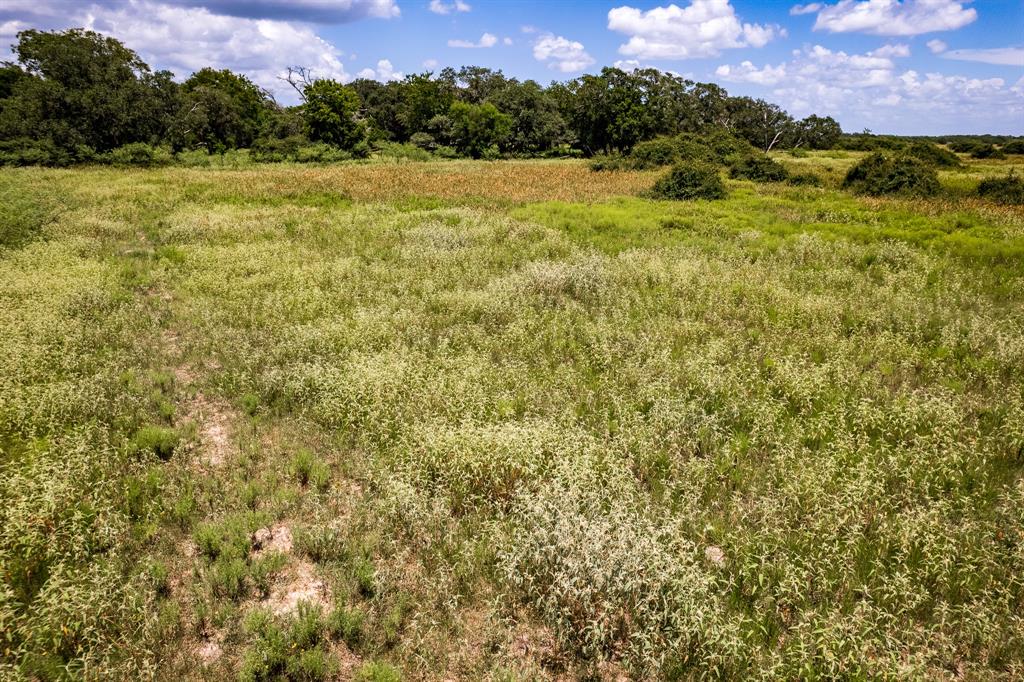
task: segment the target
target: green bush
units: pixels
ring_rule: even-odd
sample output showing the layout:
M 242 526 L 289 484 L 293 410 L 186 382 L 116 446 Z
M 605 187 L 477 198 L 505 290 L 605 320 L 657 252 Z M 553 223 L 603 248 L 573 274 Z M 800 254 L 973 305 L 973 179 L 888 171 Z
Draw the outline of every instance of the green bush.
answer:
M 954 153 L 935 144 L 928 142 L 919 141 L 911 144 L 906 151 L 907 155 L 934 166 L 943 167 L 959 167 L 961 164 L 959 159 Z
M 990 178 L 982 181 L 977 187 L 977 196 L 1005 205 L 1024 205 L 1024 180 L 1011 171 L 1005 178 Z
M 940 187 L 937 175 L 933 167 L 915 158 L 903 156 L 892 157 L 879 153 L 874 153 L 863 159 L 850 169 L 843 182 L 843 187 L 860 194 L 874 195 L 933 196 L 939 192 Z
M 75 157 L 65 149 L 58 147 L 48 140 L 33 140 L 26 138 L 18 138 L 0 141 L 0 166 L 28 166 L 35 165 L 60 167 L 67 166 L 76 161 Z
M 971 153 L 971 157 L 977 159 L 1002 159 L 1006 158 L 1006 154 L 1001 150 L 990 144 L 982 144 L 973 149 Z
M 309 145 L 308 139 L 302 135 L 292 135 L 284 138 L 267 137 L 258 139 L 252 144 L 251 152 L 253 159 L 258 162 L 280 162 L 294 159 L 301 148 Z
M 363 626 L 365 618 L 362 612 L 356 608 L 337 607 L 328 617 L 326 624 L 327 631 L 333 638 L 343 640 L 351 650 L 356 650 L 364 638 Z
M 786 180 L 789 174 L 786 168 L 766 155 L 761 154 L 742 157 L 734 161 L 730 166 L 729 174 L 731 178 L 752 180 L 756 182 L 780 182 Z
M 656 182 L 651 191 L 651 196 L 659 199 L 682 200 L 707 199 L 720 199 L 725 197 L 727 193 L 717 168 L 709 164 L 701 163 L 688 163 L 674 165 L 670 172 Z
M 1024 139 L 1016 139 L 1011 141 L 1010 141 L 1001 146 L 1000 150 L 1005 154 L 1010 154 L 1019 155 L 1024 154 Z
M 380 157 L 398 160 L 404 160 L 421 162 L 430 160 L 433 158 L 430 152 L 414 143 L 403 144 L 392 142 L 383 142 L 378 145 L 378 153 Z
M 114 149 L 102 158 L 113 165 L 125 167 L 153 167 L 169 165 L 175 160 L 169 149 L 142 143 L 130 143 Z
M 603 171 L 613 171 L 624 170 L 631 167 L 625 157 L 619 155 L 599 154 L 592 157 L 589 163 L 590 170 L 598 172 Z
M 326 143 L 320 142 L 299 147 L 294 154 L 294 161 L 301 163 L 330 163 L 350 160 L 355 157 L 352 153 Z
M 633 147 L 630 156 L 631 165 L 637 169 L 645 169 L 671 165 L 679 160 L 679 141 L 673 138 L 665 137 L 660 137 L 639 143 Z

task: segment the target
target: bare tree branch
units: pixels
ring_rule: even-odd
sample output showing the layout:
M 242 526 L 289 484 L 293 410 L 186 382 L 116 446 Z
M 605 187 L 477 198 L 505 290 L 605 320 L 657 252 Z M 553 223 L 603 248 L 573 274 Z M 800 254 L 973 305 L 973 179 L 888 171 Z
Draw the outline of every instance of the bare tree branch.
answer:
M 299 95 L 303 102 L 306 98 L 304 92 L 305 88 L 314 82 L 312 75 L 312 69 L 304 66 L 288 66 L 286 76 L 279 76 L 278 78 L 286 82 L 293 87 Z

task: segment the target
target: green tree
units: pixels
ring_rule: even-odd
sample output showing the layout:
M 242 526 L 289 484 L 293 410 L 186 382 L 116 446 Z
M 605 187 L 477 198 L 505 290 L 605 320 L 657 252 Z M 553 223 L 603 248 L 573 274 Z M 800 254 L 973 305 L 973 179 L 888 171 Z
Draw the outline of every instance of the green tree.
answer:
M 74 29 L 62 32 L 28 30 L 19 33 L 15 53 L 24 76 L 12 79 L 10 96 L 5 99 L 0 114 L 0 137 L 6 139 L 21 138 L 39 141 L 56 148 L 73 151 L 86 147 L 102 152 L 133 142 L 156 142 L 166 134 L 165 100 L 176 88 L 166 73 L 156 74 L 132 51 L 116 40 L 91 31 Z
M 449 113 L 452 124 L 452 140 L 458 152 L 478 159 L 491 147 L 501 145 L 509 134 L 513 118 L 501 112 L 490 102 L 478 105 L 457 101 L 452 104 Z
M 195 72 L 182 85 L 183 96 L 174 130 L 174 142 L 177 147 L 204 147 L 210 151 L 220 152 L 230 148 L 249 147 L 256 138 L 273 105 L 270 97 L 264 90 L 242 75 L 226 70 L 217 70 L 207 67 Z
M 303 107 L 303 113 L 309 137 L 313 140 L 325 142 L 346 150 L 351 150 L 366 137 L 365 124 L 356 118 L 360 107 L 359 97 L 355 90 L 332 80 L 317 80 L 304 88 L 305 103 Z

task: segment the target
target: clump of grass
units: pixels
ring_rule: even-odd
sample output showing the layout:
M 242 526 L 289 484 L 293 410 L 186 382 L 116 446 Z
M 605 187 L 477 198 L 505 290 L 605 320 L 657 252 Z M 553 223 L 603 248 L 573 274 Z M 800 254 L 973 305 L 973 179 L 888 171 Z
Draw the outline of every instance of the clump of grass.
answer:
M 401 682 L 402 677 L 398 669 L 386 662 L 380 661 L 366 661 L 357 668 L 353 679 L 357 682 Z
M 1024 205 L 1024 180 L 1011 171 L 1007 176 L 1000 178 L 989 178 L 980 182 L 976 191 L 978 196 L 1004 205 Z
M 333 610 L 327 618 L 326 625 L 327 630 L 333 638 L 344 642 L 351 650 L 356 651 L 362 643 L 364 638 L 364 627 L 365 617 L 362 611 L 357 608 L 349 608 L 342 605 Z
M 712 200 L 725 198 L 727 194 L 717 168 L 709 164 L 699 163 L 687 163 L 673 166 L 670 172 L 655 183 L 650 192 L 650 196 L 658 199 L 681 200 L 694 200 L 701 199 Z
M 143 427 L 137 431 L 133 437 L 131 447 L 133 454 L 152 454 L 164 461 L 169 460 L 173 455 L 180 442 L 180 435 L 176 429 L 162 426 L 151 425 Z
M 871 195 L 934 196 L 939 192 L 940 187 L 937 175 L 934 169 L 924 162 L 911 157 L 901 156 L 889 156 L 879 153 L 874 153 L 864 158 L 849 170 L 843 182 L 843 187 L 858 193 Z
M 337 663 L 327 650 L 325 623 L 319 608 L 306 602 L 300 602 L 294 615 L 285 624 L 278 624 L 269 611 L 258 609 L 247 617 L 243 628 L 254 639 L 244 654 L 239 678 L 246 681 L 290 680 L 315 682 L 331 678 L 337 672 Z
M 302 486 L 309 486 L 321 492 L 325 491 L 329 485 L 330 479 L 330 468 L 310 450 L 301 447 L 292 457 L 289 466 L 292 477 Z

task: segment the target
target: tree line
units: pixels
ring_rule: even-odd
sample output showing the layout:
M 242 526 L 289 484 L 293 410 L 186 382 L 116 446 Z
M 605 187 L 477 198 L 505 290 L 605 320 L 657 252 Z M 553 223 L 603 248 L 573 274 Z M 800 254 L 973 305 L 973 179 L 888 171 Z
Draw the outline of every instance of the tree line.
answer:
M 834 118 L 813 115 L 797 120 L 777 105 L 760 99 L 731 96 L 717 84 L 696 82 L 654 69 L 623 70 L 614 68 L 545 87 L 532 80 L 519 81 L 496 70 L 473 66 L 422 73 L 384 83 L 361 78 L 349 84 L 313 78 L 306 68 L 292 67 L 286 78 L 302 98 L 298 106 L 280 106 L 266 89 L 237 73 L 206 67 L 179 83 L 166 71 L 153 71 L 137 54 L 115 39 L 80 28 L 60 32 L 20 31 L 14 50 L 16 61 L 0 64 L 0 160 L 7 163 L 63 164 L 93 160 L 129 145 L 153 145 L 174 151 L 199 150 L 211 153 L 247 148 L 270 159 L 290 157 L 307 144 L 327 145 L 354 157 L 365 156 L 378 144 L 408 144 L 439 155 L 485 158 L 627 153 L 638 143 L 661 136 L 722 130 L 764 151 L 779 148 L 832 148 L 843 132 Z

